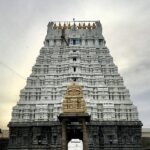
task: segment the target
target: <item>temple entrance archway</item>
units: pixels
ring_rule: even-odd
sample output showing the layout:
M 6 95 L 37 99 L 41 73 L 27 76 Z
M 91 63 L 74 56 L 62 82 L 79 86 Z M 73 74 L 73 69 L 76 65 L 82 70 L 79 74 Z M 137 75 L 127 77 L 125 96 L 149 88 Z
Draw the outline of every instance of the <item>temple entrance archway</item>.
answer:
M 73 113 L 65 114 L 67 113 L 64 113 L 60 114 L 58 118 L 61 123 L 62 127 L 62 150 L 67 150 L 68 146 L 68 142 L 72 139 L 79 139 L 83 141 L 83 150 L 88 150 L 88 133 L 87 129 L 86 122 L 89 122 L 90 120 L 90 116 L 86 113 Z
M 67 142 L 71 141 L 72 139 L 76 139 L 83 140 L 83 133 L 82 126 L 78 124 L 79 125 L 75 124 L 77 125 L 68 124 L 70 125 L 67 125 L 67 132 L 66 130 L 67 138 Z

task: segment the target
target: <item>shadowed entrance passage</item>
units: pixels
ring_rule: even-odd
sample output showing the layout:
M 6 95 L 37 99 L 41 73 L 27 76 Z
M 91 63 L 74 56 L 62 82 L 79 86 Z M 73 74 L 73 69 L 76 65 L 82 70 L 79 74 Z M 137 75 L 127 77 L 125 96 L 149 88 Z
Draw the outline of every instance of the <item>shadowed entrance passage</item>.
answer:
M 72 126 L 67 127 L 67 134 L 66 132 L 67 136 L 67 141 L 70 141 L 72 139 L 78 139 L 83 140 L 83 138 L 82 127 L 78 126 L 70 125 Z
M 86 126 L 86 122 L 89 122 L 90 120 L 90 116 L 86 113 L 63 113 L 58 117 L 62 125 L 62 150 L 67 150 L 68 146 L 67 148 L 68 142 L 72 139 L 79 139 L 83 141 L 83 150 L 88 150 L 88 131 Z
M 66 128 L 67 128 L 66 135 L 67 135 L 67 139 L 68 143 L 71 139 L 78 139 L 83 140 L 83 132 L 81 124 L 75 122 L 75 123 L 68 124 Z

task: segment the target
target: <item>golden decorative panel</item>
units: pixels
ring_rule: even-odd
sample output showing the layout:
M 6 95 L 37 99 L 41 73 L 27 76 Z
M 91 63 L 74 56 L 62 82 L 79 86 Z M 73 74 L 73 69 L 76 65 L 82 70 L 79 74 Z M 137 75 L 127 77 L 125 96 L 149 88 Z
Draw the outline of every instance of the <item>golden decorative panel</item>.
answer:
M 67 90 L 64 96 L 64 100 L 62 106 L 63 104 L 62 109 L 62 111 L 65 113 L 73 112 L 78 113 L 82 113 L 86 112 L 86 107 L 85 102 L 83 96 L 83 92 L 81 86 L 74 82 L 75 83 L 73 83 L 67 87 Z

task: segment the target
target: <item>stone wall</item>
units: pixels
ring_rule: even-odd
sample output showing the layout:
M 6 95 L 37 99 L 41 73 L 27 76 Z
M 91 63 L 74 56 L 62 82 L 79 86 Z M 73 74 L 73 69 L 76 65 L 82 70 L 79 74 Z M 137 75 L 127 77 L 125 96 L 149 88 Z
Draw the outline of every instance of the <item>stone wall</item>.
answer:
M 141 122 L 114 122 L 110 121 L 98 122 L 93 121 L 91 122 L 86 124 L 87 128 L 88 138 L 88 150 L 121 150 L 142 150 L 141 144 Z M 61 124 L 58 122 L 36 122 L 34 123 L 11 123 L 9 124 L 10 130 L 10 137 L 8 149 L 11 150 L 17 150 L 15 149 L 24 150 L 38 150 L 36 149 L 45 150 L 49 150 L 47 149 L 56 150 L 61 150 L 62 143 L 61 142 L 61 132 L 62 134 Z M 73 126 L 73 130 L 77 132 L 76 138 L 77 137 L 79 137 L 82 141 L 82 136 L 79 136 L 78 134 L 81 129 L 80 125 L 74 124 L 72 124 L 68 126 L 67 130 L 68 132 L 72 130 L 72 126 Z M 71 138 L 73 137 L 68 137 Z

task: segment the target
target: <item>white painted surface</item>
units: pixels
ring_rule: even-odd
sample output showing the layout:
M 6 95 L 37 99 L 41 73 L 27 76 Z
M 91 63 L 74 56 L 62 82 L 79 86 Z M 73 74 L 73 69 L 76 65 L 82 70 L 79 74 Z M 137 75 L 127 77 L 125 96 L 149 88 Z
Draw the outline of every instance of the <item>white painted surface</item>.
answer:
M 105 39 L 103 38 L 101 25 L 100 22 L 96 22 L 97 29 L 74 29 L 73 27 L 70 29 L 66 29 L 65 36 L 67 41 L 73 39 L 78 39 L 77 45 L 72 45 L 66 46 L 65 42 L 61 40 L 61 29 L 52 29 L 53 24 L 49 23 L 44 47 L 41 48 L 39 56 L 38 56 L 35 64 L 32 69 L 32 74 L 28 77 L 26 87 L 20 92 L 20 99 L 16 106 L 13 109 L 12 118 L 11 122 L 39 121 L 48 121 L 57 120 L 57 117 L 61 111 L 61 107 L 63 99 L 64 94 L 68 85 L 74 80 L 80 84 L 83 88 L 84 98 L 86 102 L 87 110 L 90 115 L 92 120 L 127 120 L 131 121 L 138 120 L 138 116 L 137 109 L 132 103 L 130 99 L 130 95 L 128 89 L 124 86 L 123 79 L 118 72 L 118 67 L 114 64 L 113 59 L 109 52 L 109 49 L 105 45 Z
M 68 150 L 83 150 L 83 142 L 81 140 L 77 139 L 72 139 L 68 144 Z

